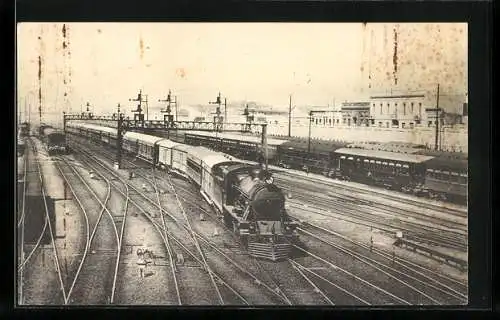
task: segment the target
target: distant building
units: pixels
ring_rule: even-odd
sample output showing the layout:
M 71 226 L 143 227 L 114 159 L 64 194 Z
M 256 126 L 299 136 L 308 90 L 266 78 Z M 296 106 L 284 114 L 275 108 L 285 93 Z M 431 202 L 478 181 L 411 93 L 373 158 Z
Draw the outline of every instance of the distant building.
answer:
M 412 128 L 416 125 L 420 125 L 425 113 L 425 95 L 421 94 L 416 94 L 412 95 L 388 95 L 370 96 L 370 125 L 377 127 L 399 127 L 404 128 L 408 127 Z
M 424 93 L 420 94 L 377 95 L 370 97 L 370 121 L 372 126 L 390 128 L 412 128 L 416 126 L 432 126 L 436 125 L 436 113 L 442 124 L 457 124 L 462 123 L 464 95 L 440 93 L 439 98 L 439 110 L 435 110 L 438 103 L 436 93 Z
M 353 125 L 354 126 L 369 126 L 370 112 L 370 102 L 343 102 L 341 108 L 342 120 L 342 124 L 349 126 Z

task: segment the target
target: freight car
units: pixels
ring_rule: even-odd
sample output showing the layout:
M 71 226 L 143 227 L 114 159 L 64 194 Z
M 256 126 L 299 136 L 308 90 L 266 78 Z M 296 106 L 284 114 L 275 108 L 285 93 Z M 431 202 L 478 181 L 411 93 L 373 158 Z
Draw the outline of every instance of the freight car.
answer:
M 288 215 L 285 208 L 285 198 L 281 189 L 274 185 L 271 173 L 245 161 L 204 147 L 187 145 L 162 138 L 133 132 L 126 132 L 123 138 L 123 149 L 128 153 L 141 158 L 160 168 L 165 168 L 179 173 L 187 178 L 200 188 L 200 192 L 211 205 L 229 228 L 238 236 L 250 255 L 275 261 L 288 257 L 292 249 L 292 243 L 297 240 L 296 223 Z M 88 131 L 89 127 L 84 128 L 81 124 L 67 123 L 67 133 L 87 138 L 94 137 L 98 130 Z M 101 130 L 101 135 L 109 134 L 109 127 Z
M 66 136 L 64 132 L 60 130 L 55 129 L 50 126 L 43 126 L 43 129 L 40 129 L 42 142 L 43 142 L 46 149 L 49 155 L 64 154 L 68 153 L 68 150 L 66 142 Z

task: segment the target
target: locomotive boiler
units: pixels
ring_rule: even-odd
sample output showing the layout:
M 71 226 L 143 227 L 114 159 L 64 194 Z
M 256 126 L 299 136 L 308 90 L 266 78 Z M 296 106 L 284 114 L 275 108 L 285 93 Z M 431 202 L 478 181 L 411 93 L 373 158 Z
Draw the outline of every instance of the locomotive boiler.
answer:
M 252 167 L 247 164 L 236 164 L 225 169 L 225 188 L 227 192 L 224 207 L 224 216 L 226 225 L 232 226 L 235 233 L 239 234 L 250 255 L 275 261 L 288 257 L 292 249 L 292 244 L 297 238 L 296 228 L 298 223 L 290 219 L 285 208 L 285 198 L 281 189 L 276 186 L 270 173 L 258 167 Z

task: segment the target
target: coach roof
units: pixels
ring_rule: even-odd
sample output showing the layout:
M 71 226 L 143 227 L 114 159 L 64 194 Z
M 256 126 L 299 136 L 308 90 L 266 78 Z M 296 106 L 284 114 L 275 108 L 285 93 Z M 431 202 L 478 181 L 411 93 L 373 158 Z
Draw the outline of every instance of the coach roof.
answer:
M 399 153 L 385 151 L 371 150 L 352 148 L 340 148 L 335 151 L 335 153 L 339 154 L 365 157 L 368 158 L 373 158 L 383 160 L 388 160 L 404 162 L 409 163 L 419 163 L 426 162 L 434 157 L 428 156 Z

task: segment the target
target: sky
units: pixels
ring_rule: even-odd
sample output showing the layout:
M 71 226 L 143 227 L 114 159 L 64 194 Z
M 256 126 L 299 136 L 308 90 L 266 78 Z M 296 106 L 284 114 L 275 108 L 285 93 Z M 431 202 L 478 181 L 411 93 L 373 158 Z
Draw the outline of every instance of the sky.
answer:
M 148 97 L 150 110 L 163 106 L 157 99 L 164 99 L 170 88 L 178 98 L 180 108 L 190 109 L 192 105 L 206 104 L 215 99 L 219 91 L 229 101 L 255 101 L 259 104 L 270 105 L 277 109 L 288 107 L 289 95 L 293 94 L 293 105 L 325 106 L 342 100 L 362 100 L 366 98 L 366 32 L 366 25 L 358 23 L 128 23 L 21 23 L 17 30 L 17 57 L 18 109 L 23 111 L 31 105 L 31 116 L 38 115 L 38 91 L 41 87 L 43 117 L 61 117 L 62 111 L 79 112 L 88 101 L 94 113 L 111 114 L 119 103 L 128 114 L 137 104 L 128 100 L 136 97 L 140 88 Z M 41 78 L 38 77 L 38 60 L 41 56 Z M 466 52 L 461 52 L 462 60 L 466 58 Z

